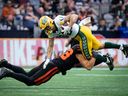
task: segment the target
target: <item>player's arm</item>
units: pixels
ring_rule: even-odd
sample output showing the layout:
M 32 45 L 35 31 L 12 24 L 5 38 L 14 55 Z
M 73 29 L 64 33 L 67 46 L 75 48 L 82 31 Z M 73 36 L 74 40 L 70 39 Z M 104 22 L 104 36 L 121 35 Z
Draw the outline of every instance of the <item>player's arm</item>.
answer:
M 83 55 L 81 54 L 76 54 L 76 57 L 79 61 L 82 66 L 88 70 L 91 70 L 93 67 L 95 63 L 95 58 L 93 57 L 89 60 L 85 59 Z
M 49 41 L 49 43 L 47 53 L 47 58 L 43 66 L 43 70 L 44 69 L 46 68 L 48 63 L 50 62 L 50 57 L 51 59 L 53 49 L 54 43 L 54 38 L 50 38 Z
M 71 27 L 72 27 L 74 23 L 76 23 L 78 19 L 78 15 L 74 14 L 70 14 L 66 16 L 65 16 L 63 20 L 64 24 L 67 24 L 67 26 L 63 26 L 63 32 L 65 35 L 70 34 Z
M 54 38 L 49 38 L 49 43 L 47 53 L 47 58 L 49 58 L 50 59 L 52 54 L 54 43 Z
M 73 24 L 77 22 L 78 18 L 78 15 L 76 14 L 70 14 L 66 16 L 65 17 L 64 22 L 67 23 L 65 22 L 69 22 L 68 26 L 71 28 Z
M 84 18 L 84 19 L 80 21 L 79 25 L 82 26 L 91 26 L 91 17 L 88 17 Z

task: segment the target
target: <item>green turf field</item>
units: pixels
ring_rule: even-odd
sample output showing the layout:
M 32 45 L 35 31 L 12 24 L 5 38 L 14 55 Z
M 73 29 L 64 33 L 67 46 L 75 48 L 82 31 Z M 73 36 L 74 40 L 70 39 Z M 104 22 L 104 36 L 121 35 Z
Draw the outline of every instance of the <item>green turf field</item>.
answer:
M 13 79 L 7 78 L 4 79 L 0 81 L 0 96 L 128 96 L 128 68 L 115 68 L 112 72 L 107 69 L 109 68 L 94 68 L 93 70 L 89 71 L 85 70 L 81 68 L 75 68 L 71 70 L 70 70 L 66 76 L 61 76 L 63 75 L 59 74 L 55 76 L 48 82 L 39 86 L 31 86 L 29 87 Z

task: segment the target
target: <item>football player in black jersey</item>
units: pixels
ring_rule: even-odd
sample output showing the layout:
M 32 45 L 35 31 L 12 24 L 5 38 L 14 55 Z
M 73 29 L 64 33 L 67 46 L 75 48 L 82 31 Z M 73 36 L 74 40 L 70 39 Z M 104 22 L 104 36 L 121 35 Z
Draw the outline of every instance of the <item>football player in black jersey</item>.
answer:
M 35 85 L 39 85 L 46 82 L 52 78 L 55 74 L 62 73 L 64 76 L 66 73 L 66 71 L 71 69 L 74 65 L 74 64 L 79 63 L 85 68 L 88 69 L 92 69 L 88 67 L 88 62 L 89 64 L 88 60 L 85 60 L 85 59 L 82 55 L 81 51 L 79 51 L 79 46 L 76 45 L 74 46 L 68 50 L 63 54 L 59 56 L 60 57 L 54 59 L 50 61 L 45 69 L 43 69 L 43 66 L 44 62 L 38 66 L 32 69 L 31 71 L 27 72 L 22 68 L 18 66 L 15 66 L 9 63 L 8 62 L 8 61 L 4 59 L 0 61 L 0 69 L 1 67 L 0 74 L 0 79 L 4 78 L 5 77 L 10 77 L 22 82 L 29 86 Z M 113 60 L 110 56 L 106 55 L 102 56 L 101 55 L 97 53 L 92 53 L 95 55 L 93 55 L 96 59 L 95 61 L 91 60 L 93 61 L 89 60 L 92 62 L 94 62 L 94 66 L 95 66 L 101 63 L 102 62 L 103 62 L 110 61 L 106 63 L 110 66 L 109 67 L 111 71 L 113 68 Z M 98 58 L 96 57 L 100 57 L 100 59 Z

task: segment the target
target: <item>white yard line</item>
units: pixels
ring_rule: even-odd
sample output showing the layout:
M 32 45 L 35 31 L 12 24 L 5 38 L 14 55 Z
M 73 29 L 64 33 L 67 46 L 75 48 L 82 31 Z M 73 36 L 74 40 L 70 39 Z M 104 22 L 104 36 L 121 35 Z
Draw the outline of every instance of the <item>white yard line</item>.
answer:
M 96 77 L 128 77 L 128 74 L 75 74 L 75 76 L 88 76 L 91 77 L 89 76 L 93 77 L 91 76 Z
M 92 70 L 109 70 L 109 68 L 92 68 Z M 73 68 L 70 70 L 87 70 L 84 68 Z M 128 68 L 114 68 L 114 70 L 128 70 Z

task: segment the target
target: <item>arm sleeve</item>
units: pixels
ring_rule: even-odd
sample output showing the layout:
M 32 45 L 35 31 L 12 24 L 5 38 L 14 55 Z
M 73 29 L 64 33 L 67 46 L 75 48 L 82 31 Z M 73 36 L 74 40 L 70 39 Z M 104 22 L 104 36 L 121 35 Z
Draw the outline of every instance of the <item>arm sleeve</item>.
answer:
M 91 23 L 91 17 L 88 17 L 80 21 L 79 25 L 81 26 L 82 25 L 83 26 L 89 23 Z
M 59 25 L 63 25 L 65 22 L 64 23 L 65 16 L 61 15 L 58 15 L 54 20 L 55 24 Z

